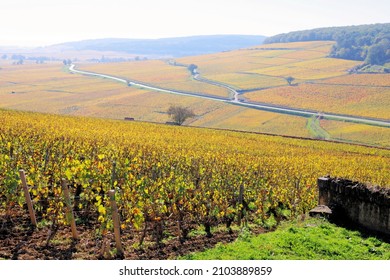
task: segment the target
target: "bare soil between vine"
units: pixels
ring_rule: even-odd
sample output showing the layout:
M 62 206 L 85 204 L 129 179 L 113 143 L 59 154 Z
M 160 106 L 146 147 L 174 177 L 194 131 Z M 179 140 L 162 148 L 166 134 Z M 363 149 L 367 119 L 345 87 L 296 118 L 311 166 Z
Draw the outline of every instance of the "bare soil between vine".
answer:
M 204 234 L 193 235 L 181 243 L 178 237 L 168 234 L 176 231 L 174 224 L 166 228 L 168 235 L 159 246 L 149 238 L 145 238 L 144 243 L 140 246 L 134 244 L 139 244 L 140 238 L 139 232 L 130 231 L 124 231 L 121 237 L 122 245 L 124 249 L 124 256 L 119 258 L 115 254 L 115 243 L 113 233 L 108 233 L 103 237 L 96 234 L 97 225 L 78 225 L 77 228 L 79 235 L 79 239 L 75 241 L 73 240 L 70 226 L 60 226 L 56 232 L 51 231 L 50 227 L 44 227 L 36 229 L 32 228 L 27 214 L 20 213 L 20 211 L 15 211 L 10 220 L 6 220 L 4 215 L 0 215 L 0 259 L 23 260 L 78 260 L 120 259 L 149 260 L 158 260 L 175 259 L 181 256 L 194 252 L 202 251 L 206 249 L 214 247 L 217 243 L 224 243 L 233 242 L 237 238 L 239 233 L 236 230 L 230 233 L 226 230 L 214 232 L 212 237 L 208 237 Z M 264 228 L 255 228 L 254 233 L 258 234 L 266 232 Z M 52 238 L 47 242 L 50 235 Z M 106 243 L 106 249 L 103 248 Z

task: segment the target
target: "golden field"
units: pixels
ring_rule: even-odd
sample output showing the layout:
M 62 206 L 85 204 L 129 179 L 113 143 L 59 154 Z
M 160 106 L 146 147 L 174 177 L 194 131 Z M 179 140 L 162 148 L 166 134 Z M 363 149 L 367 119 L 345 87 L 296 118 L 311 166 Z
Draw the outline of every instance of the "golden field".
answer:
M 53 113 L 69 115 L 90 116 L 103 118 L 122 119 L 126 117 L 132 117 L 138 120 L 157 122 L 164 122 L 169 121 L 169 116 L 165 113 L 172 104 L 180 105 L 192 108 L 197 114 L 201 115 L 213 110 L 218 104 L 214 101 L 162 93 L 149 90 L 143 90 L 132 87 L 128 87 L 124 84 L 106 79 L 85 76 L 68 73 L 62 63 L 37 64 L 33 63 L 21 65 L 6 64 L 3 62 L 0 67 L 0 107 L 20 110 Z
M 79 68 L 83 70 L 111 75 L 155 85 L 167 89 L 180 90 L 224 97 L 228 97 L 229 93 L 226 89 L 219 87 L 199 82 L 190 78 L 191 76 L 188 70 L 184 67 L 175 67 L 170 65 L 166 62 L 161 60 L 149 60 L 147 61 L 121 62 L 122 63 L 104 63 L 84 64 L 80 64 Z
M 185 124 L 193 126 L 252 131 L 299 136 L 305 137 L 309 135 L 304 125 L 305 120 L 301 118 L 239 107 L 219 102 L 191 97 L 179 96 L 129 87 L 123 84 L 106 79 L 96 78 L 69 73 L 64 66 L 60 63 L 14 65 L 3 63 L 1 67 L 2 74 L 0 78 L 0 107 L 21 110 L 80 116 L 89 116 L 102 118 L 121 119 L 125 117 L 132 117 L 139 121 L 158 122 L 166 122 L 171 120 L 166 113 L 171 104 L 184 106 L 193 109 L 197 116 L 193 119 L 189 119 Z M 185 70 L 185 68 L 169 66 L 174 69 Z
M 197 65 L 201 74 L 205 77 L 229 84 L 230 79 L 235 75 L 233 86 L 240 78 L 241 82 L 236 85 L 240 89 L 244 89 L 264 87 L 273 87 L 275 84 L 274 79 L 284 81 L 275 86 L 288 85 L 285 79 L 288 76 L 293 76 L 298 80 L 310 80 L 345 75 L 345 71 L 354 66 L 358 65 L 360 62 L 328 58 L 326 57 L 330 50 L 333 42 L 324 42 L 308 42 L 276 44 L 263 45 L 247 49 L 194 57 L 180 58 L 179 62 L 188 64 L 193 63 Z M 252 81 L 246 85 L 246 76 L 242 75 L 243 73 L 248 74 L 258 74 L 261 81 L 258 86 Z M 262 80 L 265 76 L 270 78 L 270 85 L 264 86 Z
M 78 185 L 81 191 L 77 209 L 88 209 L 88 219 L 94 219 L 101 225 L 100 229 L 112 229 L 112 221 L 108 213 L 109 198 L 106 194 L 111 187 L 117 190 L 116 198 L 122 217 L 122 229 L 134 228 L 138 230 L 150 226 L 180 221 L 200 225 L 216 226 L 237 215 L 243 205 L 232 203 L 242 185 L 245 191 L 245 199 L 251 209 L 246 214 L 248 220 L 261 224 L 269 217 L 271 209 L 279 208 L 290 211 L 291 218 L 306 212 L 317 204 L 317 178 L 326 174 L 390 187 L 390 151 L 353 145 L 228 131 L 152 124 L 148 123 L 119 121 L 0 110 L 0 202 L 5 213 L 22 202 L 22 193 L 17 173 L 20 168 L 25 169 L 35 204 L 35 208 L 42 218 L 53 223 L 67 224 L 61 192 L 61 178 L 66 178 L 72 188 Z
M 334 139 L 346 141 L 350 141 L 356 143 L 360 143 L 364 144 L 368 143 L 379 146 L 386 147 L 390 147 L 390 129 L 382 127 L 377 127 L 361 124 L 357 124 L 345 122 L 341 122 L 329 120 L 321 120 L 320 124 L 322 128 L 332 135 Z
M 197 64 L 199 73 L 205 78 L 229 85 L 244 92 L 239 98 L 260 102 L 331 113 L 345 114 L 384 119 L 390 119 L 390 74 L 347 74 L 348 70 L 361 62 L 337 59 L 327 57 L 333 42 L 300 42 L 294 43 L 259 45 L 251 48 L 177 59 L 178 64 Z M 22 110 L 84 116 L 119 119 L 130 116 L 137 120 L 155 122 L 166 122 L 170 120 L 166 113 L 170 105 L 181 105 L 193 109 L 197 117 L 187 120 L 186 125 L 258 132 L 305 137 L 316 137 L 308 127 L 308 119 L 301 117 L 261 111 L 204 99 L 174 95 L 129 86 L 106 79 L 72 74 L 59 62 L 40 64 L 26 62 L 24 65 L 13 65 L 8 61 L 0 60 L 0 107 Z M 186 67 L 172 66 L 164 60 L 147 60 L 141 61 L 114 63 L 81 63 L 77 65 L 79 69 L 136 80 L 164 88 L 173 89 L 231 98 L 227 89 L 193 80 Z M 364 125 L 356 125 L 361 132 L 353 134 L 339 132 L 345 129 L 352 129 L 353 125 L 334 121 L 322 121 L 318 124 L 329 134 L 330 139 L 343 140 L 389 147 L 387 128 L 377 128 Z M 288 75 L 294 78 L 291 87 L 287 82 Z
M 252 101 L 282 105 L 298 108 L 317 110 L 319 112 L 327 112 L 362 116 L 383 119 L 390 119 L 390 88 L 379 87 L 364 87 L 348 85 L 320 84 L 303 83 L 296 86 L 287 86 L 246 93 L 245 97 Z
M 386 119 L 390 119 L 390 74 L 347 74 L 348 70 L 362 63 L 361 62 L 327 57 L 333 42 L 300 42 L 296 43 L 272 44 L 259 46 L 249 49 L 195 57 L 182 58 L 178 62 L 187 63 L 193 63 L 199 66 L 199 70 L 202 75 L 209 79 L 233 85 L 238 89 L 244 90 L 253 89 L 246 93 L 242 96 L 251 101 L 316 110 L 320 112 L 328 112 Z M 289 76 L 294 78 L 291 87 L 285 79 Z

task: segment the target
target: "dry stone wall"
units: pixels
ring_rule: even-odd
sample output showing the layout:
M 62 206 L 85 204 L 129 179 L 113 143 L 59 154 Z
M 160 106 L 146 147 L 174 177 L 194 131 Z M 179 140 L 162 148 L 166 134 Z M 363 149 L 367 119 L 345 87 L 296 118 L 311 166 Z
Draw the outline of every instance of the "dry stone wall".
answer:
M 382 188 L 377 186 L 373 187 L 369 187 L 361 183 L 339 178 L 333 178 L 323 177 L 318 179 L 319 197 L 319 205 L 327 205 L 332 211 L 332 216 L 338 219 L 344 219 L 346 221 L 376 233 L 383 235 L 387 238 L 390 238 L 390 189 Z

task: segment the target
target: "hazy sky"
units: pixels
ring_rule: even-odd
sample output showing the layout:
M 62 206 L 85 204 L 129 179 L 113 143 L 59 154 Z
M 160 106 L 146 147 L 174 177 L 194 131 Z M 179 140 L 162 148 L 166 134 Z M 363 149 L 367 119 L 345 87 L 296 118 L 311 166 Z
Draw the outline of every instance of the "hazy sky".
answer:
M 323 27 L 390 22 L 390 0 L 296 0 L 292 1 L 282 0 L 163 0 L 9 0 L 0 0 L 0 45 L 17 45 L 34 46 L 86 39 L 103 38 L 155 38 L 215 34 L 243 34 L 264 35 L 268 36 L 291 31 Z

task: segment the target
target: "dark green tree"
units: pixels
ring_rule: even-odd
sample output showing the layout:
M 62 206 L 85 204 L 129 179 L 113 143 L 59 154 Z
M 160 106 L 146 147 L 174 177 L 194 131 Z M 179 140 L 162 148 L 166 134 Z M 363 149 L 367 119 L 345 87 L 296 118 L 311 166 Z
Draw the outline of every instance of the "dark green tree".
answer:
M 289 85 L 291 86 L 293 81 L 295 80 L 295 78 L 291 76 L 289 76 L 285 78 Z
M 389 52 L 390 46 L 390 40 L 386 39 L 382 39 L 379 43 L 374 45 L 369 48 L 367 56 L 365 62 L 369 64 L 376 65 L 382 65 L 390 60 Z
M 191 73 L 193 75 L 194 75 L 198 72 L 197 71 L 198 66 L 194 64 L 190 64 L 187 68 Z
M 390 56 L 387 54 L 389 49 L 388 41 L 390 41 L 390 23 L 385 23 L 383 24 L 375 24 L 352 26 L 321 28 L 311 30 L 297 31 L 278 35 L 267 38 L 264 42 L 266 44 L 317 40 L 334 41 L 336 42 L 329 55 L 330 57 L 354 60 L 365 61 L 366 64 L 372 64 L 381 65 L 390 62 Z

